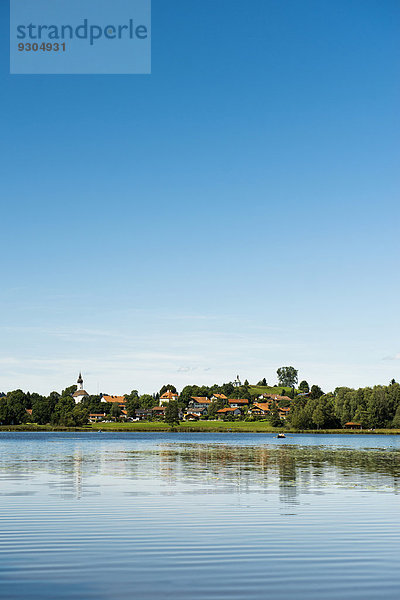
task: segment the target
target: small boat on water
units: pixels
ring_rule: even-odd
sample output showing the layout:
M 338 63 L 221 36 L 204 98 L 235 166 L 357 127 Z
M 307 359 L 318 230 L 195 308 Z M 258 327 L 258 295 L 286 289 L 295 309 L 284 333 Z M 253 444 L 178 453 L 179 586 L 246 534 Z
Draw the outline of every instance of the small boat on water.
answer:
M 277 438 L 286 438 L 285 434 L 283 433 L 278 433 Z

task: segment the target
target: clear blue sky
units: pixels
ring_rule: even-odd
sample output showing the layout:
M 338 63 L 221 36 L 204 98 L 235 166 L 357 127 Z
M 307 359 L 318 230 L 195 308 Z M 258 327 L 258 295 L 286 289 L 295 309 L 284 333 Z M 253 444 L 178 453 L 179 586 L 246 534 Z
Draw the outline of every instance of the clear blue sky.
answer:
M 9 76 L 8 2 L 1 0 L 1 13 L 1 178 L 0 392 L 19 387 L 44 393 L 73 384 L 81 368 L 88 393 L 152 392 L 168 381 L 181 388 L 188 383 L 209 384 L 232 380 L 237 374 L 253 383 L 264 377 L 273 384 L 278 366 L 294 365 L 300 376 L 328 391 L 339 385 L 364 386 L 400 379 L 399 270 L 399 141 L 400 3 L 389 0 L 282 1 L 274 0 L 152 0 L 152 76 Z

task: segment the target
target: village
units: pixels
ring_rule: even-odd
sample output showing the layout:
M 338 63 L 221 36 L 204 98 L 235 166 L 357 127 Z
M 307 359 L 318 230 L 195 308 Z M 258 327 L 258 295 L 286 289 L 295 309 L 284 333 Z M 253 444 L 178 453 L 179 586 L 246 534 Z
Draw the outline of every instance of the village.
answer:
M 76 382 L 59 393 L 54 391 L 47 397 L 17 389 L 0 395 L 0 426 L 19 425 L 80 427 L 102 423 L 125 424 L 142 421 L 141 428 L 150 422 L 168 423 L 172 427 L 184 422 L 209 421 L 208 427 L 218 421 L 254 422 L 265 421 L 269 428 L 284 427 L 291 430 L 350 429 L 368 430 L 400 428 L 400 386 L 393 378 L 387 386 L 379 385 L 356 390 L 345 387 L 337 387 L 334 392 L 324 393 L 317 384 L 310 385 L 304 379 L 297 384 L 297 370 L 293 367 L 277 368 L 278 384 L 268 385 L 265 378 L 251 385 L 246 378 L 243 385 L 238 375 L 234 381 L 210 386 L 187 385 L 179 391 L 173 384 L 165 384 L 157 392 L 140 394 L 136 389 L 123 395 L 106 393 L 90 394 L 84 387 L 83 377 L 80 372 Z
M 273 412 L 279 419 L 285 420 L 290 412 L 290 404 L 292 400 L 288 395 L 264 393 L 252 398 L 230 398 L 222 393 L 214 393 L 209 396 L 192 396 L 185 407 L 181 406 L 179 393 L 171 389 L 168 389 L 160 395 L 158 400 L 154 399 L 154 405 L 150 408 L 135 408 L 129 411 L 127 396 L 101 394 L 100 400 L 102 404 L 106 403 L 114 408 L 110 411 L 89 412 L 89 422 L 133 421 L 164 420 L 167 407 L 171 402 L 176 402 L 178 406 L 178 420 L 183 421 L 197 421 L 202 419 L 225 420 L 238 420 L 248 417 L 260 418 L 270 417 Z M 77 404 L 90 397 L 84 389 L 82 376 L 80 372 L 77 382 L 77 390 L 71 395 Z M 238 376 L 232 385 L 237 389 L 243 388 Z

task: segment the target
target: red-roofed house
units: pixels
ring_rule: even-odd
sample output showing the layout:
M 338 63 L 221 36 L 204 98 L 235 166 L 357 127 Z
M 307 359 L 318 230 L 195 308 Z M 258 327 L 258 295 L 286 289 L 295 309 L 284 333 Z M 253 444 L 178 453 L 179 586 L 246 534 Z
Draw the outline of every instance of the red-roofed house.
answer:
M 261 416 L 268 415 L 270 412 L 270 404 L 268 403 L 255 403 L 252 408 L 248 411 L 253 415 L 257 416 Z
M 238 407 L 248 405 L 249 403 L 248 399 L 229 399 L 228 402 L 231 407 Z
M 170 389 L 163 394 L 161 395 L 160 400 L 161 403 L 168 403 L 172 400 L 178 400 L 179 396 L 178 394 L 173 392 Z
M 217 418 L 221 419 L 228 415 L 238 416 L 242 414 L 240 409 L 238 408 L 231 407 L 227 408 L 223 408 L 217 411 Z
M 216 393 L 211 396 L 211 400 L 214 401 L 223 400 L 223 401 L 227 400 L 227 396 L 223 394 Z

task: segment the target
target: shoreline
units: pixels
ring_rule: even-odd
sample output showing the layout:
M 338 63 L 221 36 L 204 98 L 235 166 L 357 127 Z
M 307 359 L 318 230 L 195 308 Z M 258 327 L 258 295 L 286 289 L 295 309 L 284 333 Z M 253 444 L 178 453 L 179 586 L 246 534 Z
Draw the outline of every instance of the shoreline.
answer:
M 203 424 L 180 425 L 173 428 L 164 423 L 158 422 L 150 423 L 146 423 L 96 424 L 89 425 L 85 427 L 65 427 L 46 425 L 23 424 L 19 425 L 0 425 L 0 434 L 3 432 L 66 432 L 89 433 L 107 432 L 114 433 L 225 433 L 233 433 L 276 434 L 283 431 L 286 434 L 321 435 L 325 434 L 334 435 L 400 435 L 400 429 L 353 430 L 347 429 L 298 430 L 294 429 L 286 430 L 283 428 L 273 428 L 255 423 L 237 422 L 239 423 L 229 422 L 219 423 L 211 422 L 206 426 Z

